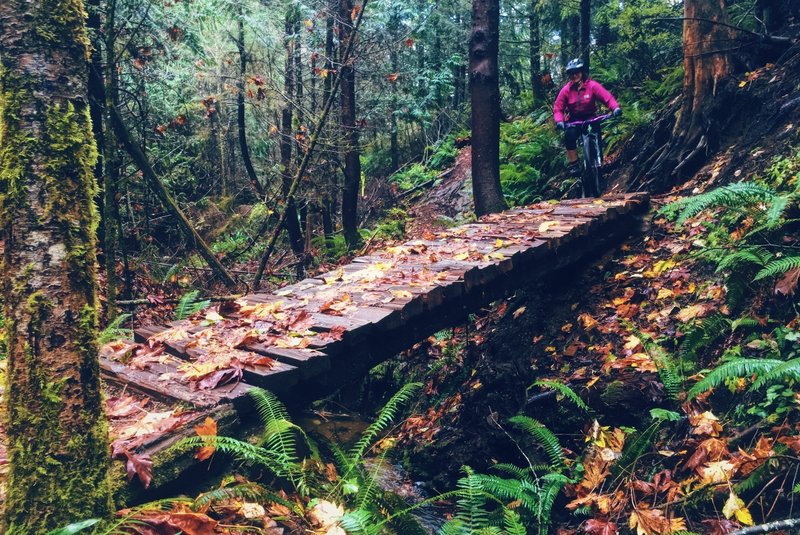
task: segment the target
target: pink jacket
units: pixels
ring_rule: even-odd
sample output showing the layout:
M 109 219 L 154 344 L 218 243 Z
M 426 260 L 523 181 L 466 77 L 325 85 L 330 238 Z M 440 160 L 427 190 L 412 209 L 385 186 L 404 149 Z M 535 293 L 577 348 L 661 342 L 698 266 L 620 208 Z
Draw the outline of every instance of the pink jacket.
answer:
M 619 107 L 618 103 L 611 94 L 599 83 L 591 79 L 586 79 L 578 90 L 571 82 L 566 84 L 560 91 L 554 103 L 554 122 L 586 120 L 596 115 L 596 100 L 602 102 L 610 111 Z

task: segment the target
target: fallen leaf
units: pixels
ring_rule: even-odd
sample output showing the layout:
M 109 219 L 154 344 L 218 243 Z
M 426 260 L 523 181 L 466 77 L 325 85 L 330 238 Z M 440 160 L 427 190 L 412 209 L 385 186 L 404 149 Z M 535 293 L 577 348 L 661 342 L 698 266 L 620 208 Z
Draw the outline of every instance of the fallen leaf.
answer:
M 735 515 L 738 522 L 751 527 L 754 523 L 752 517 L 743 500 L 736 495 L 732 490 L 723 508 L 723 514 L 727 520 L 728 519 Z
M 708 463 L 699 470 L 701 478 L 701 482 L 704 484 L 710 485 L 728 482 L 737 469 L 736 465 L 729 461 L 723 460 Z
M 559 221 L 554 221 L 550 220 L 552 221 L 546 221 L 540 224 L 538 228 L 538 232 L 543 233 L 549 231 L 551 228 L 556 227 L 559 225 Z
M 615 523 L 605 519 L 589 519 L 584 526 L 585 533 L 592 535 L 616 535 L 618 532 L 618 527 Z
M 194 429 L 198 436 L 203 437 L 217 437 L 217 424 L 209 415 L 203 423 L 194 427 Z M 196 459 L 203 461 L 211 457 L 215 450 L 215 445 L 206 442 L 206 445 L 200 448 L 195 455 Z
M 681 322 L 686 322 L 699 317 L 703 317 L 707 313 L 707 309 L 706 305 L 696 304 L 680 310 L 676 316 Z

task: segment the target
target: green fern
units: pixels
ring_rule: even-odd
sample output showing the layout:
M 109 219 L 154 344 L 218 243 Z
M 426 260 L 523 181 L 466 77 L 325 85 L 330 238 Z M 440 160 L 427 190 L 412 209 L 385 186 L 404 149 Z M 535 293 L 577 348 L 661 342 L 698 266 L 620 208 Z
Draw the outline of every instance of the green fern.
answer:
M 527 535 L 527 531 L 521 520 L 520 516 L 514 511 L 505 507 L 503 511 L 504 517 L 504 531 L 506 535 Z
M 770 203 L 778 196 L 772 189 L 750 182 L 742 182 L 734 184 L 723 186 L 702 194 L 692 196 L 670 204 L 663 208 L 660 212 L 669 215 L 678 213 L 677 223 L 681 224 L 694 215 L 714 207 L 740 208 L 757 203 Z
M 194 511 L 199 511 L 204 510 L 209 506 L 214 503 L 237 499 L 242 499 L 253 502 L 258 501 L 262 503 L 266 502 L 279 504 L 291 510 L 297 511 L 296 504 L 283 498 L 276 493 L 270 491 L 255 483 L 249 482 L 239 484 L 232 486 L 224 486 L 201 494 L 195 498 L 190 507 Z
M 177 305 L 174 314 L 175 320 L 183 320 L 203 309 L 208 307 L 210 304 L 210 300 L 199 300 L 200 290 L 192 290 L 182 296 Z
M 735 249 L 717 260 L 716 273 L 729 270 L 734 271 L 746 266 L 754 265 L 758 267 L 763 267 L 773 255 L 767 249 L 759 245 L 754 245 Z
M 349 533 L 363 534 L 368 535 L 375 534 L 380 532 L 376 525 L 375 517 L 371 511 L 364 509 L 358 509 L 349 512 L 342 517 L 339 525 Z
M 611 467 L 611 474 L 615 480 L 632 472 L 632 467 L 652 445 L 658 432 L 663 424 L 664 420 L 656 419 L 644 431 L 634 433 L 632 437 L 628 439 L 627 443 L 621 454 L 615 461 Z
M 752 386 L 752 390 L 758 390 L 770 384 L 773 384 L 786 379 L 791 379 L 796 380 L 800 379 L 800 358 L 796 358 L 783 362 L 771 368 L 764 371 Z
M 363 457 L 364 453 L 371 447 L 374 440 L 378 435 L 386 429 L 402 408 L 419 390 L 423 386 L 422 383 L 408 383 L 401 388 L 386 404 L 381 410 L 372 424 L 363 432 L 361 437 L 351 449 L 348 454 L 351 463 Z
M 550 461 L 551 467 L 557 471 L 564 467 L 565 457 L 562 448 L 558 439 L 546 426 L 534 419 L 523 415 L 517 415 L 509 419 L 509 422 L 530 435 L 543 447 Z
M 749 377 L 753 375 L 762 375 L 771 370 L 784 363 L 784 361 L 772 359 L 757 359 L 740 358 L 724 363 L 717 367 L 691 388 L 688 394 L 690 400 L 704 392 L 712 389 L 724 383 L 729 380 Z
M 132 329 L 124 328 L 120 326 L 131 317 L 131 314 L 121 314 L 115 318 L 112 322 L 101 331 L 98 336 L 97 341 L 99 345 L 104 345 L 110 342 L 125 338 L 129 339 L 134 337 Z
M 569 400 L 578 408 L 586 412 L 592 411 L 589 407 L 572 388 L 565 384 L 557 381 L 542 379 L 535 382 L 533 385 L 554 390 L 561 394 L 564 398 Z
M 776 277 L 794 269 L 800 268 L 800 256 L 790 256 L 771 261 L 760 271 L 755 276 L 754 281 L 758 281 L 767 278 Z
M 692 326 L 687 333 L 679 348 L 679 353 L 682 358 L 694 359 L 698 350 L 708 346 L 729 331 L 730 331 L 732 322 L 720 314 L 715 314 Z
M 458 506 L 454 518 L 469 527 L 469 531 L 474 531 L 489 527 L 489 515 L 486 509 L 486 494 L 483 490 L 480 479 L 470 467 L 462 467 L 465 474 L 457 483 L 457 488 L 459 492 Z

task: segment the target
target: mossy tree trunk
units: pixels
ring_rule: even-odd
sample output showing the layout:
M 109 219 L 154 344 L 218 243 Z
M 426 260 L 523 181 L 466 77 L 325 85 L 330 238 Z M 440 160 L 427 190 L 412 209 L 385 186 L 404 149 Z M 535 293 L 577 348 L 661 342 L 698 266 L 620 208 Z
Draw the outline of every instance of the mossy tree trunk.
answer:
M 4 303 L 8 358 L 6 394 L 6 430 L 10 464 L 3 520 L 4 533 L 41 533 L 76 520 L 107 515 L 112 511 L 108 476 L 109 456 L 108 431 L 101 398 L 97 347 L 96 240 L 97 215 L 93 202 L 96 186 L 93 170 L 97 157 L 88 107 L 88 40 L 84 24 L 85 16 L 82 0 L 3 0 L 0 4 L 0 183 L 0 209 L 5 241 L 4 268 Z
M 472 31 L 469 44 L 469 59 L 470 87 L 472 111 L 472 182 L 476 216 L 502 211 L 506 206 L 501 190 L 499 168 L 500 118 L 501 117 L 498 61 L 499 39 L 499 0 L 474 0 L 472 10 Z
M 684 77 L 682 103 L 669 141 L 651 158 L 654 162 L 646 174 L 654 178 L 661 177 L 661 181 L 680 180 L 692 175 L 705 161 L 707 154 L 717 148 L 721 119 L 730 116 L 730 110 L 725 107 L 727 93 L 722 88 L 731 70 L 730 52 L 732 37 L 725 0 L 687 0 L 684 4 L 683 41 L 684 53 Z

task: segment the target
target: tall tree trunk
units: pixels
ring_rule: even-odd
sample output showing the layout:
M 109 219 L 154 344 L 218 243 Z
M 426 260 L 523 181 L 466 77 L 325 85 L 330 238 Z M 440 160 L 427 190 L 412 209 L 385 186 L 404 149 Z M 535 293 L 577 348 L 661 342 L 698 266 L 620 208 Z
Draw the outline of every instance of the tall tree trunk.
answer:
M 241 155 L 249 180 L 254 190 L 263 200 L 265 193 L 259 181 L 253 165 L 246 134 L 246 119 L 245 96 L 246 77 L 247 67 L 247 57 L 245 45 L 244 26 L 244 17 L 242 5 L 243 4 L 239 3 L 237 17 L 238 28 L 237 45 L 240 63 L 239 80 L 239 85 L 237 95 L 237 116 L 238 138 Z
M 499 167 L 500 102 L 498 67 L 499 23 L 499 0 L 473 0 L 472 13 L 472 30 L 469 44 L 470 48 L 470 81 L 472 112 L 472 180 L 475 211 L 478 216 L 503 210 L 506 206 L 500 186 Z
M 684 77 L 682 102 L 670 140 L 657 154 L 657 158 L 647 174 L 680 180 L 694 173 L 705 160 L 707 153 L 715 147 L 719 140 L 719 120 L 730 113 L 719 109 L 724 103 L 718 92 L 723 81 L 731 73 L 730 55 L 726 50 L 732 36 L 724 0 L 685 0 L 684 7 L 683 41 L 684 45 Z
M 343 129 L 343 138 L 345 142 L 345 159 L 344 182 L 342 196 L 342 223 L 344 236 L 349 249 L 355 249 L 360 241 L 358 230 L 358 196 L 361 177 L 359 135 L 356 123 L 355 71 L 353 66 L 354 60 L 352 56 L 340 65 L 341 87 L 341 125 Z M 353 27 L 351 17 L 354 5 L 352 0 L 340 0 L 339 4 L 340 42 L 340 56 L 344 58 L 344 51 L 353 37 Z
M 103 118 L 108 136 L 108 142 L 105 148 L 106 174 L 104 184 L 103 219 L 105 223 L 104 244 L 104 254 L 106 274 L 106 294 L 107 316 L 110 322 L 116 317 L 117 278 L 116 273 L 116 255 L 118 243 L 125 258 L 124 241 L 120 239 L 122 227 L 118 198 L 118 181 L 121 175 L 122 160 L 111 125 L 108 109 L 118 106 L 119 82 L 114 50 L 115 42 L 116 1 L 107 3 L 104 42 L 106 60 L 105 71 L 108 85 L 105 89 L 105 106 Z M 127 284 L 130 278 L 126 263 L 125 275 Z
M 569 49 L 569 58 L 572 59 L 581 57 L 580 44 L 580 15 L 571 15 L 568 20 L 568 25 L 569 29 L 568 33 Z
M 589 72 L 590 62 L 590 35 L 591 13 L 591 0 L 581 0 L 580 7 L 580 56 L 583 61 L 586 72 Z
M 98 217 L 93 200 L 98 188 L 92 173 L 98 157 L 89 117 L 87 64 L 89 55 L 82 0 L 41 1 L 3 0 L 0 4 L 0 130 L 0 210 L 5 240 L 3 285 L 7 359 L 5 428 L 9 462 L 2 531 L 16 533 L 43 533 L 82 518 L 105 517 L 111 513 L 108 431 L 100 388 L 100 374 L 96 339 L 98 323 L 96 233 Z
M 541 102 L 545 100 L 545 94 L 542 82 L 541 53 L 541 35 L 538 15 L 536 11 L 536 6 L 539 0 L 530 0 L 529 9 L 529 36 L 530 40 L 529 44 L 530 66 L 531 87 L 533 95 L 536 101 Z
M 335 230 L 335 193 L 337 186 L 337 166 L 335 160 L 338 151 L 336 145 L 336 137 L 330 141 L 335 146 L 330 150 L 330 154 L 326 160 L 323 175 L 326 182 L 323 186 L 323 211 L 322 218 L 323 228 L 326 244 L 330 249 L 333 245 L 333 237 Z M 328 0 L 326 24 L 325 58 L 324 69 L 325 75 L 323 83 L 323 101 L 327 102 L 332 98 L 333 72 L 336 49 L 334 45 L 334 14 L 336 10 L 335 0 Z
M 294 9 L 290 9 L 286 16 L 285 24 L 286 54 L 284 85 L 284 90 L 286 101 L 282 112 L 280 153 L 281 157 L 282 181 L 282 192 L 285 197 L 291 186 L 293 178 L 292 170 L 293 166 L 292 154 L 295 143 L 292 125 L 295 93 L 294 74 L 294 48 L 296 44 L 297 15 Z M 294 201 L 290 199 L 286 206 L 286 228 L 289 238 L 291 248 L 298 260 L 302 260 L 304 244 L 298 216 Z
M 390 157 L 391 164 L 390 173 L 396 172 L 400 167 L 400 163 L 397 114 L 399 104 L 398 95 L 397 80 L 389 81 L 390 85 L 391 102 L 390 107 Z M 393 45 L 389 52 L 390 56 L 390 63 L 393 75 L 398 72 L 398 52 Z M 396 42 L 394 34 L 391 41 Z

